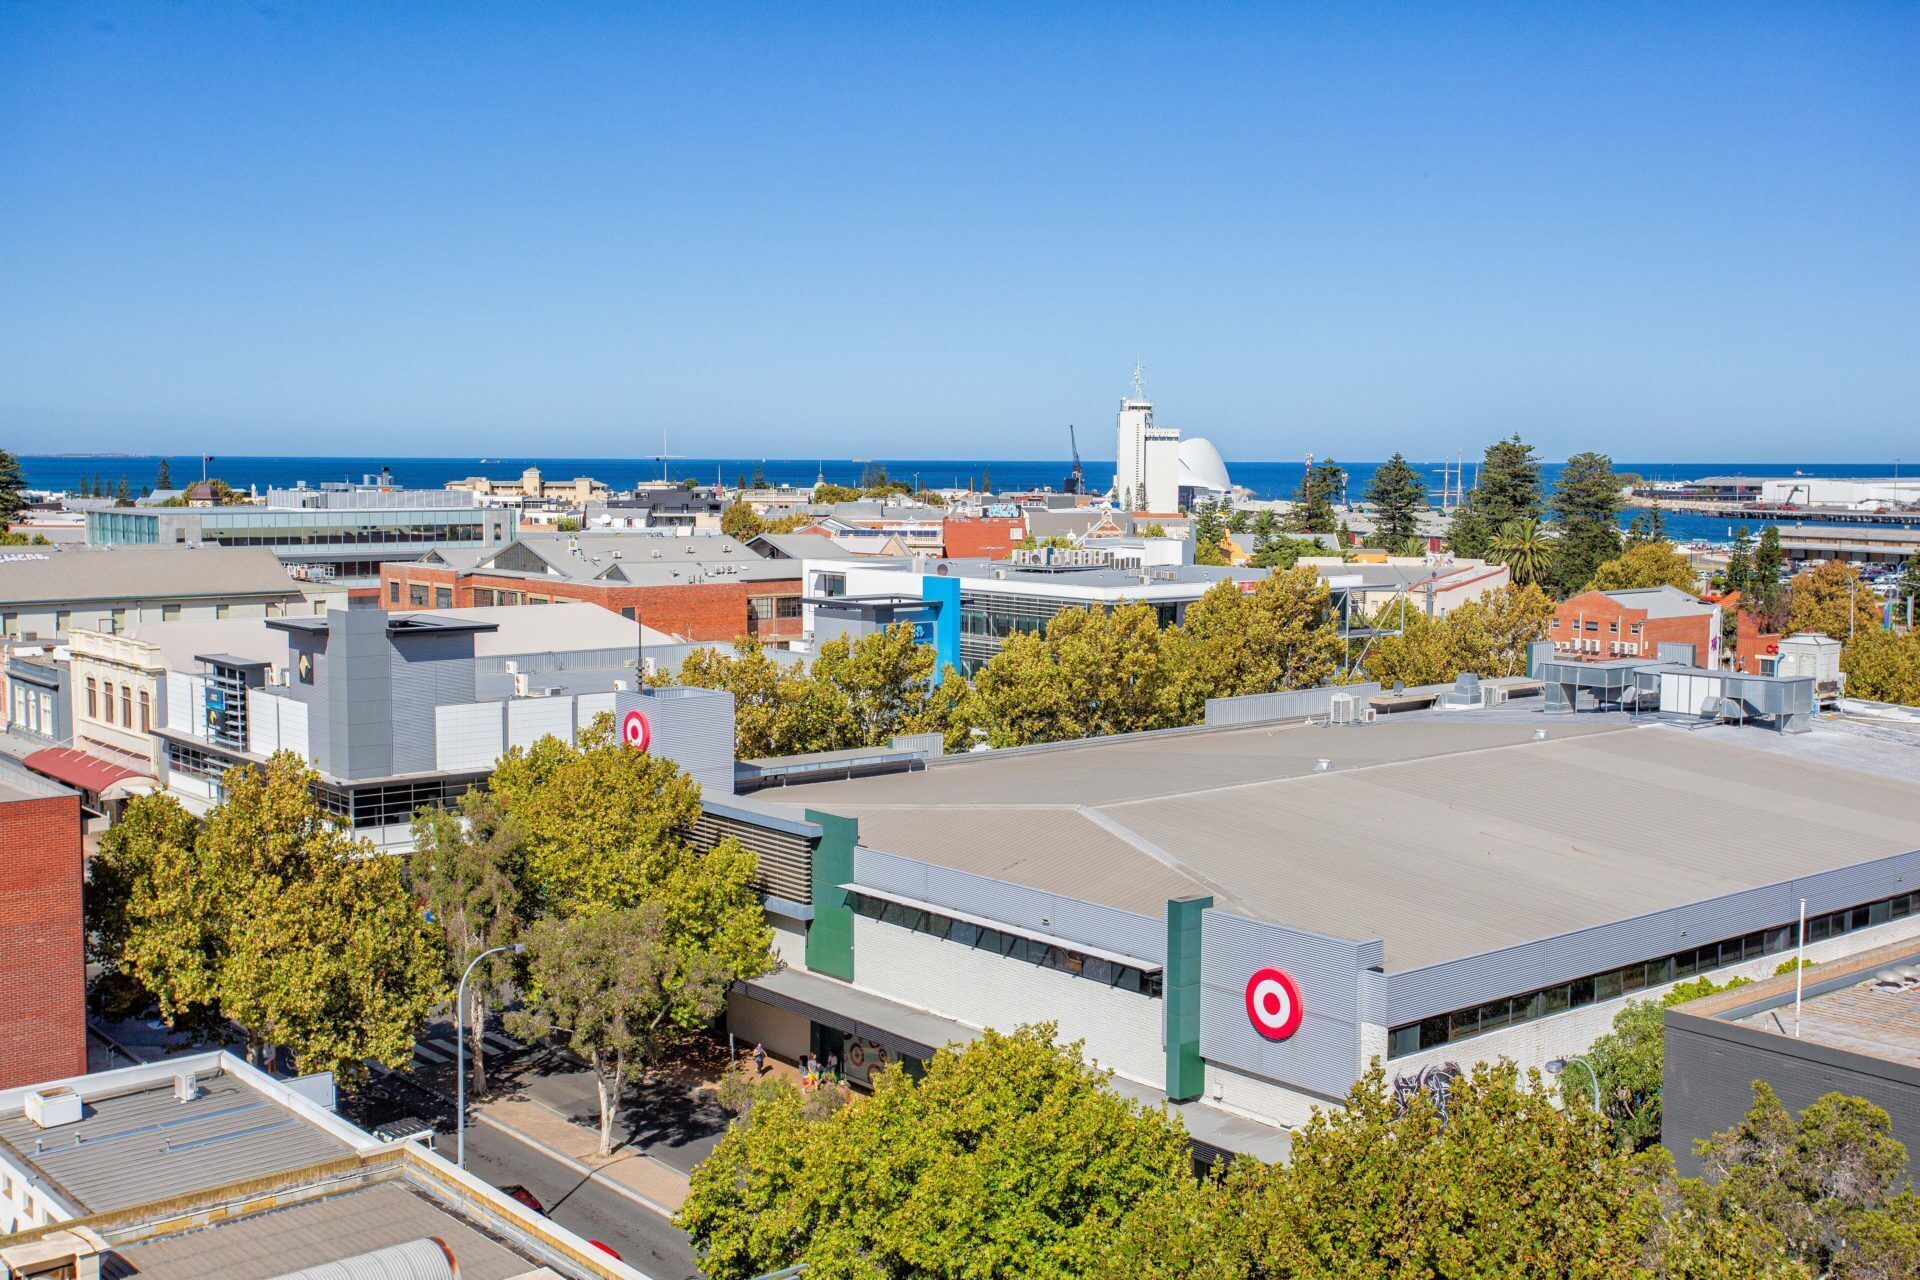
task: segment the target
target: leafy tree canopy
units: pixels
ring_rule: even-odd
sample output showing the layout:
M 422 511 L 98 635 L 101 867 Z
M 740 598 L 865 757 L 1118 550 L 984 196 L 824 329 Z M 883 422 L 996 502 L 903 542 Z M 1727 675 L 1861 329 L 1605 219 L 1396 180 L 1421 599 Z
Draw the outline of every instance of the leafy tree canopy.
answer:
M 1186 1138 L 1176 1117 L 1118 1096 L 1073 1045 L 1056 1046 L 1051 1023 L 1003 1034 L 989 1030 L 966 1049 L 940 1049 L 918 1082 L 896 1065 L 877 1079 L 872 1098 L 809 1121 L 797 1091 L 769 1092 L 699 1168 L 677 1222 L 691 1235 L 711 1280 L 737 1280 L 802 1262 L 813 1280 L 870 1280 L 907 1275 L 927 1280 L 1059 1280 L 1087 1275 L 1110 1246 L 1112 1227 L 1134 1207 L 1170 1187 L 1190 1183 Z
M 1690 560 L 1671 543 L 1664 541 L 1639 541 L 1626 546 L 1620 555 L 1601 564 L 1594 573 L 1590 586 L 1593 590 L 1606 591 L 1671 586 L 1690 593 L 1697 589 L 1697 577 Z

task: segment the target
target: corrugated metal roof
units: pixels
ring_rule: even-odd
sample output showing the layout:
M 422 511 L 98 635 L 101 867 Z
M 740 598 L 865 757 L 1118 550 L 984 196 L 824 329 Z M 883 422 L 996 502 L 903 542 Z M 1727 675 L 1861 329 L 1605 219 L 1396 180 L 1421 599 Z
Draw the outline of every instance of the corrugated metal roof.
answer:
M 82 1121 L 42 1130 L 22 1112 L 0 1115 L 0 1137 L 71 1199 L 91 1212 L 104 1212 L 284 1171 L 350 1154 L 351 1147 L 230 1075 L 220 1072 L 201 1075 L 199 1096 L 189 1101 L 176 1100 L 172 1080 L 120 1094 L 87 1098 Z
M 1133 911 L 1155 913 L 1176 893 L 1212 892 L 1222 907 L 1337 937 L 1384 940 L 1387 968 L 1400 971 L 1920 849 L 1920 785 L 1659 727 L 1628 729 L 1566 717 L 1477 722 L 1463 715 L 1386 723 L 1362 729 L 1272 728 L 1093 744 L 1075 749 L 964 761 L 919 772 L 792 788 L 788 801 L 858 818 L 868 847 Z M 1529 741 L 1536 725 L 1550 729 L 1547 741 Z
M 536 1263 L 400 1181 L 389 1181 L 116 1249 L 138 1280 L 264 1280 L 293 1271 L 430 1236 L 443 1238 L 458 1261 L 462 1280 L 511 1280 L 534 1271 Z
M 237 598 L 258 597 L 291 600 L 300 598 L 302 592 L 272 551 L 265 548 L 136 548 L 63 551 L 43 559 L 0 562 L 0 597 L 11 607 L 71 603 L 168 599 Z

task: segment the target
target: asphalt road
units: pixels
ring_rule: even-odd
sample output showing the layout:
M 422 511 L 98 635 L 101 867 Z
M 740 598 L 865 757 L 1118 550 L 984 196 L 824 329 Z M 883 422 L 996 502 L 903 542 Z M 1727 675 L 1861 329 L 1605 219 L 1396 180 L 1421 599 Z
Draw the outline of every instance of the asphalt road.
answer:
M 701 1280 L 688 1238 L 663 1217 L 599 1183 L 588 1179 L 510 1136 L 481 1123 L 469 1127 L 467 1138 L 467 1166 L 469 1171 L 495 1185 L 521 1184 L 534 1194 L 557 1223 L 585 1237 L 611 1245 L 629 1263 L 658 1280 Z M 436 1144 L 451 1157 L 451 1137 L 443 1134 Z

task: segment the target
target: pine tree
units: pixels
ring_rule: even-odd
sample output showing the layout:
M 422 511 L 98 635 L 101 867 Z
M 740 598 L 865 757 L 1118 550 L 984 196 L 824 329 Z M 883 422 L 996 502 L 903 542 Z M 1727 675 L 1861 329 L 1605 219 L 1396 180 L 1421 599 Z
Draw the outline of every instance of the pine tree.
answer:
M 1371 508 L 1375 526 L 1372 544 L 1388 548 L 1399 547 L 1418 533 L 1421 514 L 1428 509 L 1426 490 L 1418 475 L 1397 451 L 1387 462 L 1375 470 L 1367 485 L 1364 498 Z
M 1768 630 L 1777 630 L 1785 623 L 1786 589 L 1781 579 L 1786 562 L 1777 527 L 1771 524 L 1762 530 L 1754 556 L 1750 587 L 1756 610 Z
M 1540 464 L 1533 451 L 1517 434 L 1487 447 L 1471 494 L 1455 511 L 1446 540 L 1456 555 L 1482 559 L 1501 529 L 1514 521 L 1538 520 L 1544 513 Z
M 1620 486 L 1607 456 L 1585 451 L 1569 459 L 1556 486 L 1552 504 L 1558 527 L 1557 549 L 1547 577 L 1563 599 L 1586 587 L 1600 565 L 1620 554 L 1621 536 L 1616 520 L 1621 506 Z
M 168 490 L 174 488 L 171 474 L 169 460 L 163 456 L 160 460 L 153 488 L 160 490 Z
M 17 455 L 0 449 L 0 531 L 5 531 L 28 505 L 24 489 L 24 480 Z
M 1752 595 L 1754 573 L 1753 552 L 1753 540 L 1750 529 L 1744 524 L 1735 529 L 1723 578 L 1724 590 L 1728 592 L 1739 592 L 1744 599 Z
M 1907 560 L 1901 577 L 1894 590 L 1894 616 L 1897 623 L 1904 626 L 1910 624 L 1912 616 L 1920 616 L 1920 552 L 1916 552 Z
M 1227 559 L 1221 544 L 1227 530 L 1226 522 L 1222 513 L 1223 504 L 1209 503 L 1200 506 L 1194 518 L 1193 531 L 1196 564 L 1217 566 L 1226 564 Z
M 131 502 L 131 490 L 128 479 L 124 473 L 118 481 L 115 492 L 116 501 L 124 504 Z

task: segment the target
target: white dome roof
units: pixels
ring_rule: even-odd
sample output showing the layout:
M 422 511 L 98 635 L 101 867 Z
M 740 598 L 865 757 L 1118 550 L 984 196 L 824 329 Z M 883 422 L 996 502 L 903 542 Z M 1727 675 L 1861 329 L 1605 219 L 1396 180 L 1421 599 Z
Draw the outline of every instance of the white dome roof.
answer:
M 1178 450 L 1180 486 L 1229 493 L 1232 486 L 1222 457 L 1209 440 L 1199 437 L 1181 439 Z

